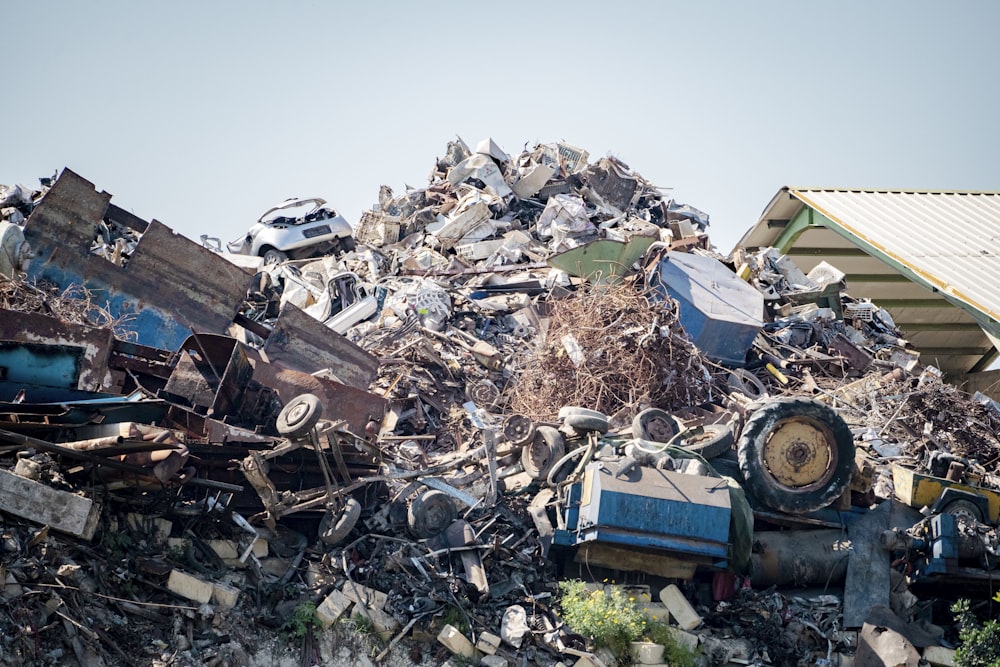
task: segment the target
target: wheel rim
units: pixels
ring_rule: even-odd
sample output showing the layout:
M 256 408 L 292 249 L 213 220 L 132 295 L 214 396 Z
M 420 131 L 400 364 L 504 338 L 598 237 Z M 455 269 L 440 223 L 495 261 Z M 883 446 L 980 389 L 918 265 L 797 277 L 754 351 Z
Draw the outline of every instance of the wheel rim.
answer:
M 543 470 L 547 469 L 552 460 L 552 453 L 549 444 L 541 438 L 536 438 L 528 445 L 530 459 L 538 469 Z
M 791 418 L 778 423 L 771 432 L 762 452 L 762 459 L 769 473 L 777 483 L 789 488 L 805 490 L 825 484 L 834 473 L 837 463 L 837 451 L 831 430 L 819 422 L 802 418 Z
M 287 421 L 290 426 L 294 427 L 299 425 L 304 422 L 309 410 L 309 406 L 303 402 L 301 402 L 292 406 L 287 413 Z

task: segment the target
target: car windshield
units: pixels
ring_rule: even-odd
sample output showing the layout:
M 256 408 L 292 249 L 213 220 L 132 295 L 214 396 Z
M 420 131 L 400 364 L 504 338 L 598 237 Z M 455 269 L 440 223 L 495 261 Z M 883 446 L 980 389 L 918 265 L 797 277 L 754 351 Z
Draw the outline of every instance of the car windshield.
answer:
M 332 215 L 321 209 L 326 202 L 321 199 L 306 199 L 304 200 L 293 200 L 273 208 L 267 212 L 260 218 L 260 222 L 267 224 L 274 222 L 281 218 L 285 221 L 301 220 L 307 216 L 311 219 L 322 219 Z

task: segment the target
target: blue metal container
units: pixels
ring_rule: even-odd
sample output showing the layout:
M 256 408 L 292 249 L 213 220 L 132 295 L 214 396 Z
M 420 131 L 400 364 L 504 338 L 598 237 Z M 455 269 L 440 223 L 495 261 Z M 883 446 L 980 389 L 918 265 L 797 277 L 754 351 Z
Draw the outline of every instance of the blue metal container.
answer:
M 680 322 L 693 342 L 709 359 L 732 366 L 742 366 L 756 336 L 763 324 L 764 301 L 761 293 L 736 275 L 726 266 L 714 258 L 691 254 L 671 251 L 653 266 L 648 277 L 653 293 L 661 298 L 670 297 L 678 302 Z
M 731 507 L 728 485 L 724 479 L 666 471 L 645 467 L 636 467 L 619 476 L 617 463 L 592 463 L 587 467 L 583 481 L 572 485 L 566 509 L 567 534 L 557 537 L 557 543 L 578 545 L 590 541 L 624 546 L 660 550 L 717 567 L 725 567 L 727 563 Z

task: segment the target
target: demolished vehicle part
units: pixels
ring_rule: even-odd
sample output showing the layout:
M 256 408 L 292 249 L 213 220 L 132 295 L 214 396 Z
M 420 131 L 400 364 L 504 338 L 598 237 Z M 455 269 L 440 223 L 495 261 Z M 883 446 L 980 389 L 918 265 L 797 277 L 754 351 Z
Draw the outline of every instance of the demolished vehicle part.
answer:
M 522 448 L 521 461 L 524 470 L 532 479 L 541 480 L 546 479 L 554 464 L 565 455 L 565 444 L 562 434 L 556 429 L 550 426 L 542 425 L 535 428 L 531 441 Z
M 246 290 L 248 274 L 200 245 L 177 234 L 157 221 L 127 221 L 141 228 L 142 235 L 127 265 L 118 266 L 90 252 L 93 231 L 106 218 L 110 219 L 122 210 L 110 203 L 110 194 L 96 192 L 93 185 L 68 169 L 64 169 L 56 182 L 25 222 L 24 235 L 35 254 L 29 265 L 29 278 L 47 280 L 64 288 L 74 284 L 93 290 L 116 319 L 129 318 L 131 328 L 138 333 L 138 342 L 162 349 L 177 349 L 193 330 L 220 332 L 230 325 Z
M 265 265 L 291 259 L 299 259 L 318 256 L 338 251 L 349 251 L 355 247 L 350 224 L 321 198 L 290 198 L 267 210 L 250 229 L 244 238 L 228 243 L 228 249 L 233 253 L 263 257 Z
M 842 418 L 825 404 L 807 398 L 792 397 L 770 400 L 747 419 L 737 446 L 740 470 L 753 497 L 767 507 L 791 514 L 808 513 L 825 507 L 843 494 L 849 487 L 854 468 L 855 448 L 852 432 Z
M 362 512 L 362 507 L 359 501 L 352 497 L 348 497 L 343 506 L 338 512 L 331 509 L 327 511 L 320 523 L 319 532 L 320 541 L 329 546 L 337 546 L 345 540 L 357 524 Z
M 678 434 L 678 425 L 675 419 L 669 412 L 656 408 L 648 408 L 637 413 L 632 423 L 631 431 L 633 438 L 664 443 L 670 442 L 673 437 Z
M 565 510 L 566 530 L 556 530 L 556 544 L 579 545 L 590 541 L 620 546 L 660 549 L 701 564 L 724 568 L 728 565 L 731 504 L 727 483 L 719 478 L 685 474 L 638 466 L 626 469 L 613 462 L 594 462 L 587 465 L 582 481 L 571 484 Z
M 918 509 L 925 507 L 931 508 L 936 513 L 948 510 L 949 506 L 955 505 L 950 513 L 962 518 L 973 518 L 978 521 L 996 525 L 1000 520 L 1000 491 L 972 484 L 921 473 L 898 464 L 892 464 L 891 471 L 895 498 L 906 505 Z
M 408 525 L 413 534 L 420 539 L 432 537 L 441 533 L 454 523 L 458 516 L 458 510 L 452 498 L 444 492 L 434 489 L 430 489 L 422 492 L 413 499 L 408 507 L 407 516 Z
M 741 279 L 723 264 L 714 258 L 673 251 L 667 251 L 652 262 L 647 277 L 650 286 L 659 298 L 672 298 L 680 303 L 680 322 L 695 345 L 712 360 L 737 367 L 745 365 L 747 354 L 763 324 L 764 302 L 761 293 Z
M 754 534 L 754 547 L 750 562 L 750 580 L 755 587 L 765 588 L 769 586 L 804 586 L 824 584 L 828 585 L 842 582 L 847 575 L 848 559 L 852 546 L 844 531 L 839 529 L 820 530 L 759 531 Z
M 306 437 L 318 423 L 322 416 L 322 405 L 317 397 L 311 394 L 303 394 L 291 400 L 283 407 L 276 420 L 276 428 L 279 433 L 294 440 Z
M 596 240 L 552 256 L 547 260 L 549 265 L 570 275 L 584 278 L 597 284 L 614 283 L 621 282 L 626 276 L 634 271 L 633 266 L 657 239 L 649 236 L 634 236 L 625 243 L 608 239 Z
M 686 430 L 679 435 L 674 444 L 686 450 L 699 455 L 706 459 L 711 459 L 722 455 L 732 450 L 735 440 L 732 425 L 728 424 L 705 424 L 692 429 Z

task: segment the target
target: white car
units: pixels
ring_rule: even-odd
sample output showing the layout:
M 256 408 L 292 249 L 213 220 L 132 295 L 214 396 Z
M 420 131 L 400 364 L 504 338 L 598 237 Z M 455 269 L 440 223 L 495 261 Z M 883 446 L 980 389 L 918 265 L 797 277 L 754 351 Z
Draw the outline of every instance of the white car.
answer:
M 304 259 L 354 250 L 355 242 L 351 225 L 321 198 L 291 198 L 271 208 L 260 217 L 244 238 L 227 244 L 229 252 L 262 257 L 265 264 L 280 262 L 290 259 Z

